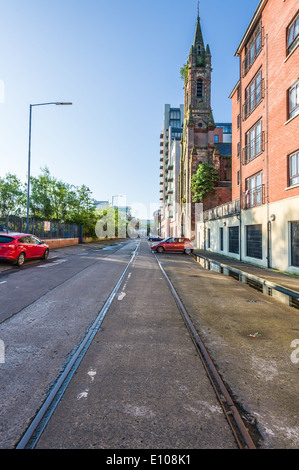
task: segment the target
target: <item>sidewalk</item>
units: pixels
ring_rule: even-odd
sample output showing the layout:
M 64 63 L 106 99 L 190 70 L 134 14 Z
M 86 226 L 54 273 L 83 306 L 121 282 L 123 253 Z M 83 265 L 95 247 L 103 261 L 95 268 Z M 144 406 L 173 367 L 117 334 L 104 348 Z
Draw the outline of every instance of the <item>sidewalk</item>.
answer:
M 268 295 L 275 297 L 282 302 L 293 307 L 299 308 L 299 277 L 290 275 L 270 269 L 260 267 L 228 257 L 220 254 L 205 250 L 201 250 L 195 249 L 192 256 L 202 265 L 209 270 L 212 263 L 214 269 L 227 275 L 231 275 L 237 279 L 239 276 L 239 281 L 246 283 Z

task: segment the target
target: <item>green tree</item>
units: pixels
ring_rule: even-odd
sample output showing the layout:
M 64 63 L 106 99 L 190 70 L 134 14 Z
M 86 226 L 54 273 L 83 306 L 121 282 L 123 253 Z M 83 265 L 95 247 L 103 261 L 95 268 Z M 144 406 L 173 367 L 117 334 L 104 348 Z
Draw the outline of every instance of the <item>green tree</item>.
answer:
M 94 236 L 94 234 L 96 219 L 95 201 L 92 197 L 92 194 L 90 190 L 86 185 L 83 185 L 79 187 L 75 187 L 68 193 L 69 215 L 69 222 L 75 223 L 79 225 L 83 225 L 85 234 Z
M 50 174 L 49 168 L 45 167 L 42 171 L 40 175 L 36 177 L 31 177 L 30 204 L 30 211 L 33 216 L 42 219 L 50 220 L 54 217 L 54 212 L 52 202 L 52 196 L 53 188 L 55 184 L 55 180 Z
M 218 171 L 214 167 L 213 165 L 207 163 L 203 163 L 198 166 L 196 173 L 192 176 L 191 183 L 192 201 L 195 202 L 203 202 L 203 201 L 207 194 L 215 192 L 213 191 L 219 179 Z
M 60 181 L 55 180 L 55 184 L 53 184 L 51 197 L 52 203 L 53 217 L 58 220 L 62 221 L 66 221 L 69 217 L 72 198 L 70 196 L 73 186 L 67 183 Z
M 18 215 L 22 210 L 25 202 L 25 198 L 24 191 L 22 184 L 19 179 L 14 174 L 9 173 L 3 178 L 0 177 L 0 214 L 7 217 L 11 214 Z

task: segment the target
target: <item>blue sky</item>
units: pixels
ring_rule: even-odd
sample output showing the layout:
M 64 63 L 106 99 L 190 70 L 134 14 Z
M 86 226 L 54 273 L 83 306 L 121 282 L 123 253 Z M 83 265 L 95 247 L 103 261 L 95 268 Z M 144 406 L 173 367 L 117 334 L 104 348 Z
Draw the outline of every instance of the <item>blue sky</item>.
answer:
M 124 195 L 128 204 L 140 203 L 150 212 L 152 205 L 159 203 L 159 137 L 163 124 L 164 103 L 177 106 L 183 102 L 183 83 L 180 77 L 180 67 L 185 63 L 193 41 L 197 16 L 197 0 L 116 0 L 112 2 L 98 0 L 0 0 L 0 71 L 1 95 L 4 86 L 4 98 L 0 104 L 0 177 L 11 171 L 25 182 L 27 171 L 29 104 L 57 101 L 71 101 L 74 105 L 66 107 L 46 106 L 33 109 L 31 174 L 37 176 L 43 166 L 48 166 L 52 175 L 66 182 L 76 185 L 86 184 L 96 200 L 111 200 L 113 195 Z M 239 60 L 234 54 L 260 0 L 200 0 L 201 24 L 205 43 L 210 45 L 212 57 L 212 105 L 215 122 L 231 122 L 231 101 L 228 97 L 238 80 Z

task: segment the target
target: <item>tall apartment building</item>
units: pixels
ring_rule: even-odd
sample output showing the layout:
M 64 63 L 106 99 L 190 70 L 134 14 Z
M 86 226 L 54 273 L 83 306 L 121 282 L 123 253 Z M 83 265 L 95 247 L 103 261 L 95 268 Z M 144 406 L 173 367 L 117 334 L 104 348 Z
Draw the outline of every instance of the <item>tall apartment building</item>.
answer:
M 164 107 L 164 115 L 163 130 L 160 136 L 160 198 L 161 207 L 160 222 L 160 234 L 164 237 L 181 235 L 176 232 L 177 225 L 176 220 L 176 212 L 175 208 L 178 201 L 178 179 L 180 164 L 180 143 L 182 135 L 182 130 L 184 115 L 184 106 L 182 105 L 176 108 L 172 107 L 167 103 Z
M 265 267 L 269 267 L 294 273 L 299 273 L 299 80 L 299 23 L 298 2 L 294 0 L 261 0 L 235 53 L 240 62 L 240 78 L 230 96 L 232 100 L 232 201 L 228 204 L 212 209 L 204 214 L 204 223 L 197 225 L 198 233 L 201 233 L 201 247 Z

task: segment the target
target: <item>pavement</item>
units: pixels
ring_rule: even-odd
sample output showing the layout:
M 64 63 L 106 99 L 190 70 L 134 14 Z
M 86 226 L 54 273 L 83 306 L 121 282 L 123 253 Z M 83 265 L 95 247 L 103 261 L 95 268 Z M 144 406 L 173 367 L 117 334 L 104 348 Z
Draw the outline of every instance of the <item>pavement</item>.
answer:
M 190 256 L 183 257 L 178 254 L 159 257 L 184 306 L 191 317 L 198 332 L 215 364 L 220 375 L 241 409 L 241 416 L 245 414 L 247 423 L 251 421 L 260 435 L 259 447 L 265 449 L 299 449 L 299 429 L 298 422 L 299 412 L 298 389 L 299 355 L 299 313 L 297 308 L 293 308 L 273 296 L 265 295 L 244 282 L 240 282 L 232 277 L 213 270 L 205 269 Z M 244 274 L 248 268 L 248 275 L 258 275 L 272 280 L 276 274 L 270 271 L 245 265 L 208 252 L 209 259 L 213 258 L 224 265 L 233 267 Z M 289 276 L 277 273 L 276 282 L 288 284 Z M 298 280 L 294 278 L 293 289 Z
M 225 256 L 220 254 L 205 250 L 199 250 L 195 249 L 193 254 L 198 260 L 215 262 L 219 266 L 233 269 L 237 273 L 244 276 L 243 282 L 246 282 L 246 278 L 258 281 L 266 287 L 271 288 L 270 294 L 268 290 L 264 288 L 264 292 L 270 295 L 275 295 L 277 299 L 286 304 L 295 306 L 299 309 L 299 276 L 257 266 Z M 290 304 L 289 296 L 293 297 Z

